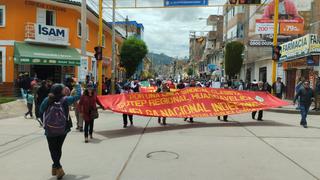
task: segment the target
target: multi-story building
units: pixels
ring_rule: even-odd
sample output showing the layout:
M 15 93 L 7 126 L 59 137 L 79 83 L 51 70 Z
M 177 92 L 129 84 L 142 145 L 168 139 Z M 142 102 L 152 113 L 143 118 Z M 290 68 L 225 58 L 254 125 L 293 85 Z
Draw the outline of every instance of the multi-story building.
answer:
M 55 82 L 62 82 L 63 78 L 72 76 L 78 77 L 79 73 L 81 41 L 81 3 L 67 0 L 3 0 L 0 3 L 0 69 L 0 89 L 13 89 L 14 80 L 22 73 L 28 73 L 33 77 L 40 79 L 49 79 Z M 98 45 L 98 14 L 92 9 L 87 6 L 87 42 L 86 46 L 88 59 L 81 62 L 81 69 L 83 75 L 83 70 L 94 75 L 96 74 L 97 62 L 94 57 L 94 47 Z M 104 21 L 103 30 L 103 41 L 102 39 L 104 65 L 103 72 L 104 76 L 111 77 L 111 72 L 110 62 L 111 56 L 111 27 L 108 23 Z M 116 39 L 116 43 L 120 45 L 124 38 L 117 32 Z
M 245 27 L 246 29 L 246 6 L 242 5 L 238 6 L 233 6 L 226 5 L 224 8 L 223 14 L 224 18 L 223 25 L 224 23 L 223 34 L 223 40 L 225 45 L 229 42 L 233 41 L 237 41 L 242 42 L 244 45 L 247 33 Z M 225 76 L 224 72 L 222 76 Z
M 212 26 L 212 30 L 208 32 L 207 37 L 206 48 L 204 54 L 203 60 L 204 68 L 203 66 L 204 72 L 204 77 L 209 78 L 219 79 L 220 78 L 222 74 L 223 56 L 223 34 L 219 32 L 223 32 L 223 16 L 219 15 L 210 15 L 207 20 L 207 25 L 208 25 Z
M 312 5 L 311 22 L 310 27 L 311 25 L 310 29 L 310 33 L 314 33 L 320 35 L 320 1 L 318 0 L 313 0 Z

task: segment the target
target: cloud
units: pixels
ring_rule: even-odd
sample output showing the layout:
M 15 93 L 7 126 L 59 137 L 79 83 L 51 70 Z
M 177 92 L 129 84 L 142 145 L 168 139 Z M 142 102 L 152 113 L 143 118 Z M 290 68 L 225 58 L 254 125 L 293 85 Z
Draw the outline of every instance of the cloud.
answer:
M 140 23 L 144 24 L 144 39 L 148 47 L 150 52 L 163 53 L 173 57 L 182 57 L 189 56 L 189 35 L 190 31 L 201 31 L 210 29 L 210 27 L 206 26 L 206 20 L 200 20 L 197 18 L 206 18 L 210 15 L 214 14 L 218 14 L 218 8 L 171 8 L 167 9 L 118 9 L 117 11 L 124 16 L 128 16 L 130 20 L 135 20 Z M 220 12 L 222 11 L 220 8 Z

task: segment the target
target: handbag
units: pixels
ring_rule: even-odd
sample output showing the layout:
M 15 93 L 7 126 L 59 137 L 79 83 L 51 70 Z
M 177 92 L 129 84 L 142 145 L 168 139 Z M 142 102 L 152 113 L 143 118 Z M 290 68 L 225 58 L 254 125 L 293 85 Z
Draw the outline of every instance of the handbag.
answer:
M 94 110 L 93 108 L 90 112 L 90 117 L 91 119 L 95 119 L 99 118 L 99 114 L 97 109 L 95 108 Z

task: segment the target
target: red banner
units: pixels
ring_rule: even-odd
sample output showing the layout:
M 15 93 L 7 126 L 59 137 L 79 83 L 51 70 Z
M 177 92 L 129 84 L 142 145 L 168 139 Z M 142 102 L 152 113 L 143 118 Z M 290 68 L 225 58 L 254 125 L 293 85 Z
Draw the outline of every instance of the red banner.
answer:
M 174 92 L 162 93 L 138 93 L 102 96 L 97 97 L 105 109 L 109 109 L 116 112 L 130 114 L 146 116 L 163 117 L 201 117 L 218 116 L 243 113 L 289 105 L 289 103 L 279 99 L 266 92 L 241 91 L 225 89 L 203 88 L 188 88 Z

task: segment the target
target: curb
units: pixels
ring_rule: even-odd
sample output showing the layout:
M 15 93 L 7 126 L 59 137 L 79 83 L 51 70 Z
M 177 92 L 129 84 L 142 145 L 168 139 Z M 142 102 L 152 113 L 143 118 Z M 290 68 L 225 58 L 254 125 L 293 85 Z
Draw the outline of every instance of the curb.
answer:
M 299 110 L 287 109 L 278 108 L 274 109 L 269 109 L 265 111 L 279 113 L 294 114 L 300 114 L 300 111 Z M 320 111 L 316 111 L 310 110 L 308 114 L 309 115 L 320 115 Z

